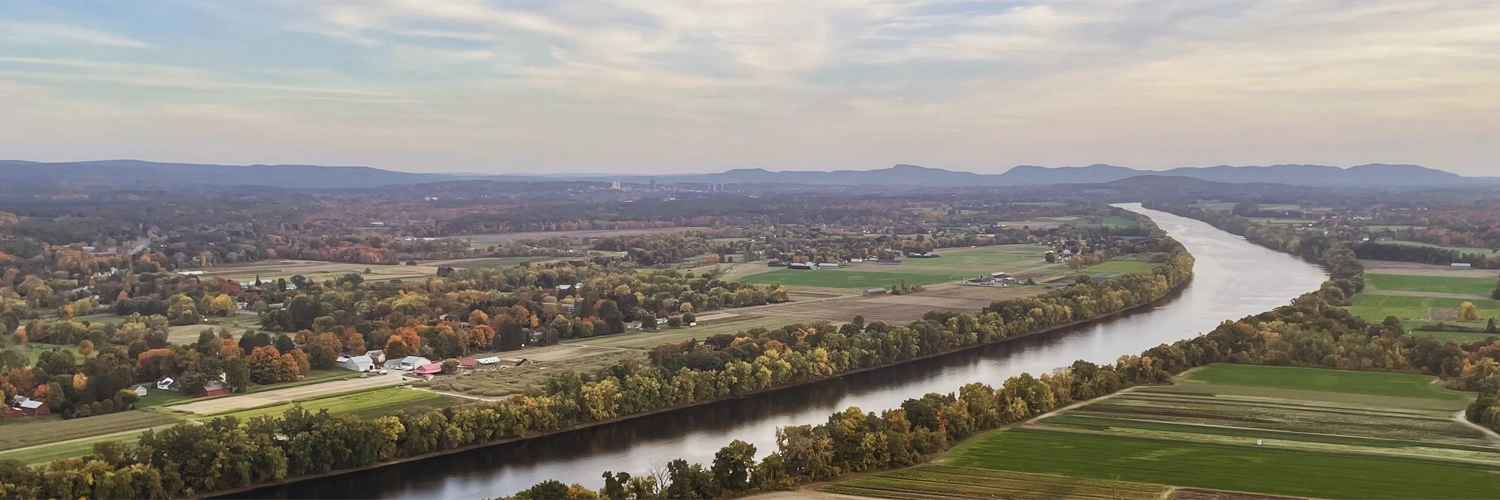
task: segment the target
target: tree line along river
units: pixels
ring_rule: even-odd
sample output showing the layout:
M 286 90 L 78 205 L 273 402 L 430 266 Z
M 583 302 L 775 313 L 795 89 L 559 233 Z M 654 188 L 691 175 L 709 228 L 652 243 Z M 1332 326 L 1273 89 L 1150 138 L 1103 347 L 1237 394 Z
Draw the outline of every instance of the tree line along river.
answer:
M 1327 277 L 1317 266 L 1253 244 L 1201 222 L 1130 204 L 1120 206 L 1148 216 L 1196 257 L 1194 281 L 1161 306 L 1084 325 L 829 380 L 511 443 L 370 469 L 251 490 L 225 498 L 287 498 L 474 499 L 508 495 L 549 478 L 598 488 L 604 470 L 640 473 L 676 458 L 708 463 L 717 450 L 735 438 L 755 444 L 761 456 L 776 449 L 775 430 L 781 426 L 823 423 L 831 413 L 853 406 L 876 412 L 929 392 L 952 393 L 965 384 L 978 381 L 995 384 L 1021 372 L 1044 373 L 1082 359 L 1101 364 L 1162 344 L 1196 336 L 1227 320 L 1264 312 L 1316 288 Z

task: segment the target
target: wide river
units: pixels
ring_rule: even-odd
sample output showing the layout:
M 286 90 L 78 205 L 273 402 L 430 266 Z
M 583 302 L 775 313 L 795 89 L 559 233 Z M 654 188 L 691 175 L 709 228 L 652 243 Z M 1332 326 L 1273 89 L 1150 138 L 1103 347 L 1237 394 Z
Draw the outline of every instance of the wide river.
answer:
M 508 495 L 549 478 L 594 487 L 602 485 L 601 473 L 607 470 L 640 473 L 678 457 L 708 464 L 717 450 L 735 438 L 753 443 L 762 455 L 776 448 L 774 432 L 780 426 L 823 423 L 831 413 L 853 406 L 872 412 L 897 407 L 903 400 L 931 392 L 947 393 L 975 380 L 995 385 L 1021 372 L 1044 373 L 1082 359 L 1102 364 L 1162 344 L 1196 336 L 1217 326 L 1220 322 L 1266 311 L 1317 288 L 1326 276 L 1319 267 L 1253 244 L 1204 223 L 1133 205 L 1121 206 L 1148 216 L 1196 256 L 1195 280 L 1177 296 L 1160 307 L 1068 330 L 1033 336 L 953 354 L 737 400 L 731 400 L 515 443 L 257 490 L 235 496 L 249 498 L 479 499 Z

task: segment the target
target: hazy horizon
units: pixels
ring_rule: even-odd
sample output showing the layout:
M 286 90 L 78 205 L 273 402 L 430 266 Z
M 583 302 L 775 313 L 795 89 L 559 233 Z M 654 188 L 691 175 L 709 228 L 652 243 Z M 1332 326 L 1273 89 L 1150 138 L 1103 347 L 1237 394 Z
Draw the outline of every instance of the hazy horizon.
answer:
M 50 162 L 126 158 L 179 163 L 356 165 L 411 172 L 676 174 L 759 168 L 770 170 L 872 170 L 900 163 L 994 175 L 1017 165 L 1078 166 L 1103 163 L 1155 171 L 1188 166 L 1302 164 L 1416 164 L 1470 176 L 1500 175 L 1500 58 L 1500 3 L 1480 1 L 1067 1 L 850 0 L 717 3 L 692 0 L 516 2 L 470 0 L 17 2 L 0 3 L 0 157 Z

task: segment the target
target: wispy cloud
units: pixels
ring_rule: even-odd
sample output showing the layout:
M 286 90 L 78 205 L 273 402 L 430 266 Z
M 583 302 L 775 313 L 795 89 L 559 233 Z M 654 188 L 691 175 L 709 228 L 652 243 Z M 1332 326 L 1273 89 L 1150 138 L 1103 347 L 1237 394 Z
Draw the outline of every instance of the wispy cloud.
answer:
M 152 46 L 139 40 L 125 36 L 74 26 L 60 24 L 19 22 L 0 20 L 0 46 L 11 45 L 33 46 L 42 45 L 88 45 L 121 47 L 142 49 Z

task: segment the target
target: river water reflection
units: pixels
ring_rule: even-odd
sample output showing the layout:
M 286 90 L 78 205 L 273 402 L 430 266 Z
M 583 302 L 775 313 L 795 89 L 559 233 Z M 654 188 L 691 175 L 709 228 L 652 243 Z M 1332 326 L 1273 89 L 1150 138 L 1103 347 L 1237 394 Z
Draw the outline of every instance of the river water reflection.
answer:
M 903 400 L 931 392 L 952 392 L 964 384 L 977 381 L 998 385 L 1003 379 L 1023 372 L 1044 373 L 1082 359 L 1102 364 L 1161 344 L 1195 336 L 1225 321 L 1269 310 L 1318 287 L 1326 276 L 1319 267 L 1253 244 L 1201 222 L 1133 205 L 1120 205 L 1150 217 L 1196 257 L 1195 280 L 1174 299 L 1157 308 L 1074 329 L 1030 337 L 935 358 L 737 400 L 726 401 L 522 442 L 485 448 L 440 457 L 251 491 L 234 497 L 265 498 L 477 499 L 508 495 L 549 478 L 598 488 L 603 470 L 638 472 L 679 457 L 708 464 L 714 452 L 735 438 L 755 444 L 762 454 L 775 449 L 774 430 L 780 426 L 822 423 L 832 413 L 854 405 L 873 412 L 899 406 Z

